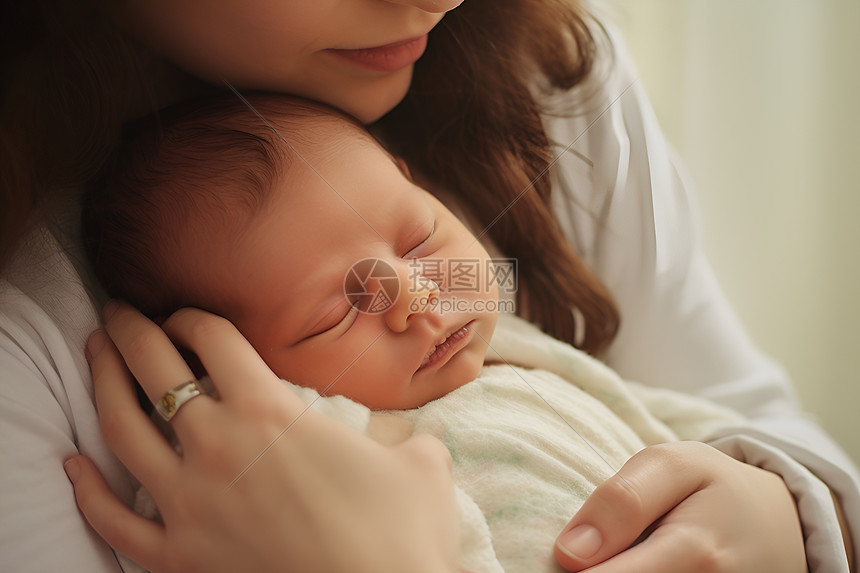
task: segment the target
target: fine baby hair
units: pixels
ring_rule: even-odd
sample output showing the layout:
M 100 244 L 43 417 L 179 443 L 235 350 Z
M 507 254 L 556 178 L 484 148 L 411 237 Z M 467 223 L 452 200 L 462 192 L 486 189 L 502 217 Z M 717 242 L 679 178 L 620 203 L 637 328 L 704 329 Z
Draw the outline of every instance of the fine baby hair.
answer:
M 213 274 L 218 260 L 191 260 L 182 252 L 194 252 L 192 241 L 210 241 L 219 236 L 228 241 L 237 237 L 251 218 L 265 206 L 272 186 L 297 157 L 286 142 L 313 139 L 318 130 L 355 128 L 353 135 L 372 137 L 351 118 L 327 106 L 299 98 L 261 94 L 249 96 L 247 103 L 230 94 L 176 106 L 156 116 L 134 123 L 100 181 L 85 197 L 83 212 L 83 238 L 98 279 L 110 296 L 127 300 L 152 317 L 164 317 L 193 300 L 199 305 L 204 293 L 193 292 L 195 286 L 184 278 L 193 273 L 197 284 Z

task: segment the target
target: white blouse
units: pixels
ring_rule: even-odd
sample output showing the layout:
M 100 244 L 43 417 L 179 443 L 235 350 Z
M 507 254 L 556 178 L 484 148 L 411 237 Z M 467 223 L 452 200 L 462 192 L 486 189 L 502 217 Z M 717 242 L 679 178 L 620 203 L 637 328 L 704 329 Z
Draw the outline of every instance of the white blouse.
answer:
M 555 112 L 545 120 L 554 145 L 556 160 L 553 169 L 556 212 L 567 238 L 613 294 L 620 311 L 622 328 L 603 359 L 625 379 L 695 394 L 735 409 L 751 419 L 753 429 L 727 428 L 713 439 L 711 444 L 734 457 L 782 475 L 795 496 L 803 525 L 810 571 L 848 571 L 841 531 L 835 516 L 830 490 L 839 498 L 852 530 L 854 547 L 860 547 L 860 478 L 852 462 L 824 431 L 799 409 L 790 381 L 781 367 L 762 354 L 749 338 L 721 292 L 700 245 L 696 200 L 672 150 L 667 145 L 622 40 L 613 36 L 617 56 L 608 80 L 583 108 L 589 111 L 572 117 L 563 113 L 570 106 L 568 94 L 560 94 L 548 103 Z
M 556 211 L 568 239 L 615 296 L 623 325 L 604 359 L 626 379 L 696 394 L 736 409 L 752 419 L 752 428 L 725 428 L 711 444 L 732 456 L 781 474 L 797 499 L 811 572 L 849 571 L 830 491 L 839 497 L 854 535 L 854 546 L 860 548 L 860 482 L 856 468 L 825 433 L 799 410 L 785 373 L 753 346 L 722 295 L 699 247 L 694 198 L 663 137 L 622 44 L 616 40 L 617 53 L 607 81 L 583 103 L 571 92 L 550 98 L 546 126 L 558 158 L 551 171 L 555 189 Z M 124 570 L 111 550 L 88 526 L 78 510 L 61 462 L 78 451 L 92 458 L 120 498 L 130 503 L 135 483 L 106 447 L 100 433 L 89 372 L 82 352 L 87 335 L 97 327 L 97 313 L 78 270 L 80 257 L 64 234 L 41 228 L 29 240 L 0 280 L 0 552 L 5 569 L 21 573 L 55 571 L 113 572 Z M 576 103 L 578 115 L 561 114 Z

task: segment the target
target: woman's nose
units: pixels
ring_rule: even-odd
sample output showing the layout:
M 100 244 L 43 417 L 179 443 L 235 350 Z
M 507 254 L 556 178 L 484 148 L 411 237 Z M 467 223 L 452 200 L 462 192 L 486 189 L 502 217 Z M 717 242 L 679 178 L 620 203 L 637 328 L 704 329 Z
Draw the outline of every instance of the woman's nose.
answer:
M 437 283 L 430 279 L 422 276 L 416 278 L 413 274 L 408 283 L 401 280 L 401 291 L 394 303 L 385 312 L 385 320 L 389 329 L 395 332 L 404 332 L 408 327 L 411 319 L 416 316 L 432 310 L 438 302 L 440 289 Z
M 461 4 L 464 0 L 385 0 L 388 2 L 395 4 L 407 5 L 416 7 L 426 12 L 437 13 L 447 12 L 455 8 Z

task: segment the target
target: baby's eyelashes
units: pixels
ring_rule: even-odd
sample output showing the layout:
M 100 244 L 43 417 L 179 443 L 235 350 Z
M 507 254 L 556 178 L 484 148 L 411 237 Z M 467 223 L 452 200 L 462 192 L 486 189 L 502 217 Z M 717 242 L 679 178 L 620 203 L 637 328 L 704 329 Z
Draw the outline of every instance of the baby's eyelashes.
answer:
M 352 304 L 344 296 L 342 304 L 339 304 L 318 321 L 311 330 L 311 333 L 299 340 L 299 343 L 321 335 L 335 331 L 339 333 L 346 330 L 351 325 L 359 311 L 357 304 Z
M 428 225 L 429 229 L 417 235 L 420 237 L 417 244 L 413 245 L 410 250 L 403 255 L 402 258 L 409 259 L 422 258 L 430 253 L 429 247 L 435 234 L 436 228 L 436 222 L 435 219 Z

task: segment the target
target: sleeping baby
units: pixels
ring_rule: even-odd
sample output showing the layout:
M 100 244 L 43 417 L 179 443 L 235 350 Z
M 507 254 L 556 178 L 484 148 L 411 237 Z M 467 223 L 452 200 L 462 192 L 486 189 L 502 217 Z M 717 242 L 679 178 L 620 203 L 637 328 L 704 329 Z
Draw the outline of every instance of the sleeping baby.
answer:
M 284 96 L 257 95 L 248 102 L 226 95 L 169 111 L 128 139 L 101 185 L 86 198 L 83 229 L 95 270 L 110 295 L 125 299 L 153 317 L 166 316 L 182 306 L 197 306 L 231 320 L 273 370 L 311 406 L 383 441 L 397 441 L 414 432 L 430 433 L 444 442 L 451 452 L 461 516 L 461 566 L 468 571 L 556 571 L 553 540 L 595 487 L 620 468 L 627 459 L 645 446 L 681 439 L 702 439 L 712 430 L 739 422 L 735 414 L 706 402 L 625 382 L 601 363 L 503 310 L 510 301 L 498 296 L 510 290 L 513 268 L 490 256 L 473 234 L 435 197 L 414 183 L 405 165 L 389 154 L 358 122 L 322 105 Z

